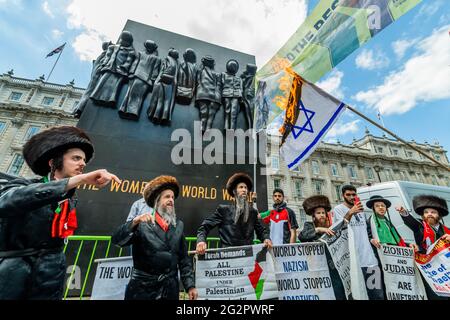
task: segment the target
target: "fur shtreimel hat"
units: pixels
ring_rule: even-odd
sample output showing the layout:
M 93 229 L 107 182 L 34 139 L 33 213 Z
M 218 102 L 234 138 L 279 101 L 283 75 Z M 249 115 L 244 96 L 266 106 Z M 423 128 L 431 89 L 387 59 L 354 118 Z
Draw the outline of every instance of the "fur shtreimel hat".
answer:
M 448 207 L 445 199 L 436 196 L 430 195 L 418 195 L 413 198 L 413 207 L 415 212 L 420 215 L 423 215 L 425 209 L 428 208 L 432 208 L 436 209 L 441 217 L 449 215 L 448 214 Z
M 90 161 L 94 153 L 94 148 L 88 135 L 82 130 L 76 127 L 70 126 L 62 126 L 48 129 L 33 136 L 23 147 L 23 157 L 28 165 L 34 173 L 41 176 L 45 176 L 49 173 L 51 169 L 48 163 L 51 159 L 59 153 L 72 148 L 79 148 L 84 151 L 86 158 L 86 164 Z
M 324 208 L 327 213 L 331 210 L 331 205 L 329 200 L 327 196 L 321 195 L 316 195 L 308 198 L 304 200 L 303 205 L 303 207 L 306 213 L 307 214 L 311 216 L 313 215 L 315 209 L 318 208 Z
M 226 185 L 226 189 L 228 193 L 231 197 L 234 197 L 233 191 L 239 183 L 243 182 L 247 185 L 248 191 L 251 191 L 253 186 L 253 182 L 251 178 L 248 174 L 244 173 L 240 172 L 242 173 L 237 173 L 231 176 L 228 180 L 228 181 Z
M 169 189 L 173 191 L 176 199 L 179 193 L 180 187 L 178 182 L 176 178 L 172 176 L 164 175 L 157 177 L 146 184 L 143 193 L 144 198 L 147 204 L 154 209 L 155 201 L 159 194 L 165 190 Z

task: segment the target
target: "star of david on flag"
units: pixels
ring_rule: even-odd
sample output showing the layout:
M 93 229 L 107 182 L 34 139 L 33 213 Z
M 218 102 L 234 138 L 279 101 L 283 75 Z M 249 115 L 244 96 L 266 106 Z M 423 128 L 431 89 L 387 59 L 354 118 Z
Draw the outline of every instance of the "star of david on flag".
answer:
M 311 83 L 296 75 L 295 76 L 291 93 L 284 117 L 284 122 L 280 130 L 282 134 L 282 144 L 280 149 L 280 153 L 290 170 L 295 168 L 308 158 L 311 153 L 315 150 L 328 131 L 335 123 L 346 108 L 346 105 Z

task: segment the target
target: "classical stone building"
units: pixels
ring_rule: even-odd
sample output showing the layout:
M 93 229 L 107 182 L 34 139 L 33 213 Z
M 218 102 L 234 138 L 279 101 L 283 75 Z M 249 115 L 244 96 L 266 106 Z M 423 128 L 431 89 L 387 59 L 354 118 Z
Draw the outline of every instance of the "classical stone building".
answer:
M 8 174 L 27 177 L 33 176 L 33 174 L 25 163 L 21 153 L 23 145 L 31 136 L 48 127 L 64 125 L 76 125 L 77 119 L 71 116 L 71 112 L 83 94 L 84 89 L 75 87 L 73 81 L 66 85 L 62 85 L 45 82 L 44 76 L 34 80 L 19 78 L 14 76 L 12 70 L 0 76 L 0 171 Z
M 299 224 L 302 225 L 307 218 L 302 207 L 303 199 L 315 194 L 323 194 L 328 196 L 333 206 L 339 204 L 342 200 L 340 189 L 342 185 L 349 183 L 357 187 L 382 182 L 397 180 L 417 182 L 450 187 L 450 173 L 412 149 L 397 141 L 386 137 L 376 137 L 366 130 L 364 138 L 354 141 L 349 145 L 338 143 L 322 143 L 310 157 L 297 169 L 289 172 L 278 151 L 279 137 L 271 135 L 268 139 L 268 163 L 269 175 L 267 175 L 269 207 L 273 204 L 271 196 L 274 188 L 279 187 L 283 189 L 289 206 L 296 212 Z M 410 143 L 444 164 L 449 164 L 446 152 L 439 144 L 419 143 L 412 141 Z

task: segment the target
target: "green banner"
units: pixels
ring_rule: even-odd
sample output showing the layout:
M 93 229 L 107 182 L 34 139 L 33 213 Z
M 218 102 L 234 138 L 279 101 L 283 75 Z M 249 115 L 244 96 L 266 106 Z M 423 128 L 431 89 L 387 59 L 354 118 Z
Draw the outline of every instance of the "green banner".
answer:
M 260 69 L 257 74 L 259 80 L 275 74 L 287 67 L 291 68 L 307 80 L 314 83 L 331 70 L 349 55 L 367 42 L 378 33 L 418 4 L 423 0 L 322 0 L 288 41 L 265 66 Z

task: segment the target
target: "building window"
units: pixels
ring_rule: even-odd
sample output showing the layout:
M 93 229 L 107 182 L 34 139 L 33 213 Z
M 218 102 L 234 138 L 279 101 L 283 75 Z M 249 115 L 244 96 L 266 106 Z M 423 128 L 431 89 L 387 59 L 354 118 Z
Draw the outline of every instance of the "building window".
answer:
M 437 161 L 440 161 L 441 159 L 439 155 L 435 154 L 434 156 Z
M 392 153 L 394 156 L 398 156 L 399 152 L 398 149 L 392 149 Z
M 9 168 L 7 172 L 9 174 L 15 175 L 19 175 L 20 172 L 24 163 L 24 159 L 20 154 L 16 154 L 13 159 Z
M 301 198 L 302 196 L 302 181 L 297 179 L 295 180 L 294 181 L 294 185 L 295 195 L 297 198 Z
M 420 160 L 424 160 L 424 158 L 422 154 L 420 153 L 418 153 L 419 155 Z
M 418 182 L 422 182 L 423 184 L 423 179 L 421 173 L 417 172 L 416 173 L 416 178 Z
M 354 165 L 348 165 L 348 169 L 350 177 L 354 179 L 358 178 L 357 177 L 357 173 Z
M 392 181 L 395 180 L 393 174 L 392 169 L 388 169 L 390 168 L 386 169 L 385 168 L 385 173 L 388 181 Z
M 406 174 L 404 171 L 400 171 L 400 175 L 402 180 L 404 181 L 408 181 Z
M 55 98 L 53 97 L 44 97 L 42 103 L 42 105 L 47 106 L 51 106 L 54 102 Z
M 6 122 L 0 121 L 0 136 L 2 135 L 6 128 Z
M 297 218 L 297 222 L 299 227 L 299 230 L 302 230 L 306 221 L 308 220 L 308 216 L 306 214 L 304 210 L 300 205 L 298 208 L 299 215 L 295 218 Z
M 279 170 L 279 160 L 278 156 L 272 156 L 271 158 L 272 162 L 271 160 L 272 165 L 272 169 Z
M 436 175 L 431 175 L 432 184 L 435 185 L 439 185 Z
M 383 153 L 383 148 L 381 147 L 377 147 L 377 152 L 381 154 Z
M 27 141 L 33 136 L 39 132 L 40 128 L 36 126 L 30 126 L 27 131 L 25 137 L 25 139 L 23 140 Z
M 342 192 L 341 194 L 342 186 L 340 185 L 334 185 L 335 192 L 336 196 L 336 198 L 338 201 L 342 201 Z
M 368 179 L 373 180 L 374 180 L 374 173 L 372 168 L 368 167 L 366 167 L 366 174 Z
M 339 175 L 338 171 L 337 164 L 332 163 L 331 166 L 331 172 L 332 176 L 337 176 Z
M 20 101 L 21 98 L 23 94 L 20 92 L 15 92 L 13 91 L 10 96 L 9 99 L 12 101 Z
M 275 179 L 273 180 L 274 184 L 274 189 L 280 188 L 280 181 L 281 183 L 280 179 Z
M 407 158 L 413 158 L 413 152 L 412 151 L 408 151 L 406 152 Z
M 318 180 L 313 180 L 313 188 L 314 194 L 320 195 L 323 194 L 323 182 Z
M 317 175 L 320 174 L 320 167 L 318 161 L 313 160 L 312 162 L 311 160 L 312 170 L 313 174 Z

